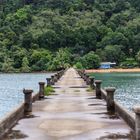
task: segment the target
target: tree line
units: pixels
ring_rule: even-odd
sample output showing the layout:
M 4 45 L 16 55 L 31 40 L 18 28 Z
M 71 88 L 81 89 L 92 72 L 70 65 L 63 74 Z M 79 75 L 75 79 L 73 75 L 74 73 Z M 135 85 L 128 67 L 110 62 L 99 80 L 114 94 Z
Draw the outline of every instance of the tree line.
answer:
M 57 70 L 74 65 L 75 67 L 89 69 L 94 68 L 98 68 L 101 61 L 107 61 L 116 62 L 118 67 L 122 67 L 126 68 L 131 67 L 140 67 L 140 5 L 139 0 L 93 0 L 1 0 L 0 3 L 0 72 L 23 72 L 40 71 Z

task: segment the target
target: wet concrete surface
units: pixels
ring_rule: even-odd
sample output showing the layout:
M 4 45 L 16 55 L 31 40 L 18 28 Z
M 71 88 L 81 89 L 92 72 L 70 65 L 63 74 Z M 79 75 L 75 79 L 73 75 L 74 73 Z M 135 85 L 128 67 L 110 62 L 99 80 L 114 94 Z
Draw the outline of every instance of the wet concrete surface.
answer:
M 93 91 L 91 92 L 87 92 L 86 84 L 79 76 L 74 69 L 69 69 L 61 79 L 55 86 L 61 88 L 55 88 L 55 94 L 50 96 L 44 100 L 33 103 L 33 112 L 32 117 L 28 117 L 21 120 L 19 122 L 3 140 L 14 140 L 18 139 L 23 140 L 112 140 L 134 140 L 133 134 L 134 135 L 130 128 L 120 119 L 115 115 L 114 117 L 106 112 L 106 105 L 105 101 L 96 99 Z M 85 88 L 79 88 L 83 86 Z

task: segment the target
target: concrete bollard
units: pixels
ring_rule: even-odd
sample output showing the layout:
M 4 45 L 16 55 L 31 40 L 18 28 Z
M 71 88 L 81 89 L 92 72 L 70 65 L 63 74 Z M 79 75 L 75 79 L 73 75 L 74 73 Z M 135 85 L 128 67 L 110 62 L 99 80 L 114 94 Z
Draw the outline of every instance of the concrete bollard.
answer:
M 81 73 L 84 74 L 85 72 L 85 70 L 81 70 Z
M 58 71 L 57 76 L 58 81 L 60 78 L 60 73 Z
M 135 117 L 136 115 L 135 120 L 135 134 L 136 140 L 140 140 L 140 106 L 135 106 L 133 109 L 135 113 Z
M 102 81 L 100 80 L 95 80 L 96 88 L 95 87 L 96 93 L 96 97 L 97 99 L 101 99 L 101 85 Z
M 84 79 L 84 70 L 78 70 L 78 75 L 79 73 L 80 77 Z
M 39 96 L 40 100 L 42 98 L 44 98 L 45 94 L 44 92 L 45 88 L 44 90 L 45 86 L 45 82 L 39 82 Z
M 85 74 L 81 71 L 80 70 L 80 75 L 83 80 L 84 75 Z
M 85 76 L 83 72 L 81 76 L 84 81 L 84 76 Z
M 62 69 L 60 72 L 60 79 L 64 73 L 64 71 Z
M 94 77 L 90 77 L 90 87 L 94 89 L 94 82 L 95 78 Z
M 85 73 L 84 76 L 84 80 L 87 82 L 88 75 Z
M 114 93 L 116 90 L 116 88 L 114 87 L 108 87 L 110 88 L 106 88 L 107 96 L 107 111 L 113 114 L 114 112 L 115 114 L 115 110 L 114 99 Z
M 47 82 L 47 86 L 51 86 L 51 78 L 46 78 Z
M 77 70 L 77 72 L 81 77 L 81 72 L 82 74 L 81 70 Z
M 29 115 L 32 111 L 32 96 L 33 90 L 27 89 L 28 90 L 24 89 L 23 91 L 24 95 L 24 103 L 25 103 L 24 107 L 24 111 L 25 115 Z
M 90 80 L 89 75 L 86 75 L 86 84 L 89 85 L 90 84 Z
M 52 75 L 51 78 L 51 85 L 54 85 L 55 84 L 54 79 L 54 75 Z
M 57 79 L 57 74 L 55 74 L 54 77 L 54 82 L 57 82 L 58 78 Z
M 58 74 L 59 80 L 61 77 L 61 72 L 59 72 Z
M 57 80 L 58 82 L 59 79 L 59 73 L 56 74 Z
M 84 79 L 84 73 L 80 73 L 81 78 Z
M 59 72 L 59 76 L 61 79 L 62 75 L 62 72 L 60 70 Z

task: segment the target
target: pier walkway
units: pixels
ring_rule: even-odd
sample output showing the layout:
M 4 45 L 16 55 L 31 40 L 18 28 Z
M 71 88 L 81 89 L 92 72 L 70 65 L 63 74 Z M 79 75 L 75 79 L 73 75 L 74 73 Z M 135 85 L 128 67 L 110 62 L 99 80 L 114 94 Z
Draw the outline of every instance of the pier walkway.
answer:
M 36 101 L 33 105 L 33 117 L 29 118 L 25 118 L 19 121 L 17 125 L 13 128 L 12 132 L 18 132 L 17 136 L 19 140 L 114 140 L 130 140 L 131 134 L 131 129 L 126 125 L 124 121 L 115 117 L 108 115 L 106 109 L 106 102 L 95 98 L 94 91 L 89 91 L 89 89 L 83 80 L 73 68 L 69 68 L 65 73 L 59 81 L 55 85 L 55 94 L 50 96 L 46 100 Z M 15 139 L 13 136 L 13 140 L 17 139 L 15 135 Z M 9 139 L 4 139 L 7 140 Z

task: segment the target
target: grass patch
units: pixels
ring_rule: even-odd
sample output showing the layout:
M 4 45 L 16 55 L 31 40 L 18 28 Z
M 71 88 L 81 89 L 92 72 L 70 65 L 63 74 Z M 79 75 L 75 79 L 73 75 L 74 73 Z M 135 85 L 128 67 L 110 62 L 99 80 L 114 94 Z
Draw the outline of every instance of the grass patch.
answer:
M 66 92 L 64 91 L 66 90 L 62 90 L 62 93 Z
M 74 90 L 74 92 L 80 92 L 80 90 Z
M 94 90 L 90 87 L 85 91 L 90 92 L 92 92 Z
M 51 86 L 46 86 L 45 89 L 45 95 L 48 96 L 55 92 L 54 88 Z

